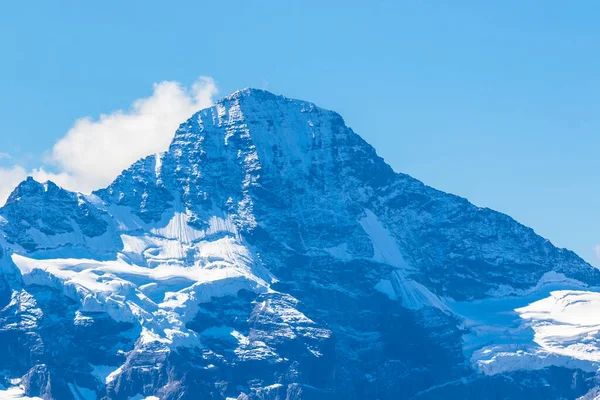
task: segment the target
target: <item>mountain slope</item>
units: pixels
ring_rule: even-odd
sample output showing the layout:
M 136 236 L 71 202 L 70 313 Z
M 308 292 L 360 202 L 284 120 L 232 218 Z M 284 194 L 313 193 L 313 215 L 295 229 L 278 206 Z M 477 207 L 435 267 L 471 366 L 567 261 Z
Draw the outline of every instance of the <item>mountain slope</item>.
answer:
M 506 215 L 473 206 L 467 200 L 432 189 L 407 175 L 395 173 L 336 113 L 260 90 L 244 89 L 224 98 L 211 108 L 201 110 L 180 126 L 167 152 L 146 157 L 125 170 L 111 185 L 86 196 L 30 180 L 21 183 L 0 211 L 0 228 L 3 232 L 0 287 L 0 364 L 6 388 L 20 385 L 26 395 L 62 399 L 81 398 L 242 399 L 485 398 L 552 398 L 581 396 L 595 387 L 597 331 L 578 319 L 570 298 L 589 313 L 595 311 L 594 288 L 600 281 L 600 273 L 571 252 L 556 247 Z M 546 332 L 567 320 L 573 327 L 561 335 Z M 579 290 L 557 295 L 555 289 Z

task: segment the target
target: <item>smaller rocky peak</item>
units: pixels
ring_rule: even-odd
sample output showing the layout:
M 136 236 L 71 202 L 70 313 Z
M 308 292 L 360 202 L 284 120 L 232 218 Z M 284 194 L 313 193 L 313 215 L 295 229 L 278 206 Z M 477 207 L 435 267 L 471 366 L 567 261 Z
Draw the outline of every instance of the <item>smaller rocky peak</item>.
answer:
M 46 189 L 43 184 L 35 180 L 33 177 L 29 176 L 16 187 L 9 196 L 9 197 L 6 203 L 8 205 L 16 202 L 21 200 L 21 199 L 33 196 L 37 197 L 42 195 Z
M 33 202 L 37 203 L 46 201 L 53 198 L 61 199 L 76 198 L 75 194 L 64 189 L 51 181 L 42 182 L 36 181 L 33 177 L 29 176 L 26 180 L 22 181 L 13 191 L 10 195 L 4 207 L 5 208 L 15 204 L 24 202 L 29 203 Z
M 100 210 L 83 195 L 64 189 L 50 181 L 42 183 L 29 177 L 16 187 L 9 197 L 7 202 L 0 210 L 3 223 L 3 229 L 15 244 L 17 243 L 27 250 L 32 251 L 39 248 L 38 243 L 34 238 L 43 235 L 52 236 L 60 234 L 71 233 L 81 232 L 85 237 L 96 237 L 105 233 L 108 225 L 104 217 L 105 213 Z

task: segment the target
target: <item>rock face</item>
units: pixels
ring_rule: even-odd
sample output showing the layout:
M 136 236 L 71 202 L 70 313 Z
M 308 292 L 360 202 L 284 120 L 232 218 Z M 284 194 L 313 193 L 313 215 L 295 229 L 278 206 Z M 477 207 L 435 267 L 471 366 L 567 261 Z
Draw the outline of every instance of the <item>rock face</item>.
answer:
M 29 179 L 17 187 L 0 213 L 0 389 L 48 399 L 243 399 L 574 398 L 594 395 L 600 351 L 599 322 L 587 323 L 581 312 L 596 312 L 595 288 L 600 282 L 600 273 L 572 252 L 558 248 L 506 215 L 471 205 L 467 200 L 432 189 L 409 176 L 395 172 L 334 112 L 259 90 L 244 89 L 193 115 L 178 128 L 168 152 L 145 157 L 126 170 L 109 186 L 87 196 Z

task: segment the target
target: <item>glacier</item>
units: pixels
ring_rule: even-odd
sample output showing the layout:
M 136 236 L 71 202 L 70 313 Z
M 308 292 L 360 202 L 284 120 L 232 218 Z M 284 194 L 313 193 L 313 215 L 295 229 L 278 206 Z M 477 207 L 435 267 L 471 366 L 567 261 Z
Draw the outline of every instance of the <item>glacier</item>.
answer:
M 0 212 L 0 398 L 63 399 L 299 399 L 595 398 L 600 392 L 598 373 L 600 358 L 600 272 L 572 252 L 559 248 L 508 216 L 432 188 L 407 175 L 393 171 L 368 143 L 346 126 L 341 116 L 310 103 L 255 89 L 243 89 L 223 98 L 210 108 L 200 110 L 180 125 L 167 152 L 146 156 L 121 173 L 109 186 L 88 194 L 70 192 L 51 182 L 41 183 L 29 178 L 17 186 Z

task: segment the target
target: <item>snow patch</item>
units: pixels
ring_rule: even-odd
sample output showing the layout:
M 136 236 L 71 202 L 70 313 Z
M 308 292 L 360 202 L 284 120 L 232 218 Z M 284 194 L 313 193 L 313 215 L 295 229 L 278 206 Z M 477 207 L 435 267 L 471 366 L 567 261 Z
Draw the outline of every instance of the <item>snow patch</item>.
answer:
M 516 309 L 520 317 L 534 330 L 534 340 L 541 348 L 549 353 L 571 357 L 578 360 L 583 360 L 597 363 L 600 362 L 600 292 L 560 290 L 552 292 L 550 296 L 521 308 Z
M 7 400 L 17 399 L 22 400 L 44 400 L 38 397 L 30 397 L 26 396 L 24 391 L 21 387 L 15 386 L 16 387 L 11 387 L 4 390 L 0 389 L 0 399 Z
M 119 367 L 102 365 L 95 365 L 89 364 L 92 368 L 92 374 L 97 380 L 103 384 L 108 384 L 117 376 L 120 369 Z
M 382 279 L 376 284 L 375 289 L 386 295 L 391 299 L 400 301 L 403 307 L 413 310 L 418 310 L 424 307 L 434 307 L 446 312 L 451 312 L 443 301 L 423 285 L 411 279 L 404 277 L 400 271 L 396 270 L 391 273 L 388 279 Z
M 114 237 L 109 230 L 97 237 L 88 237 L 82 232 L 78 224 L 71 221 L 72 232 L 49 235 L 42 232 L 36 228 L 30 227 L 28 232 L 38 249 L 44 250 L 60 248 L 64 246 L 80 246 L 91 249 L 95 251 L 104 251 L 108 252 L 114 249 L 115 245 Z
M 375 214 L 368 209 L 365 209 L 365 216 L 359 222 L 363 229 L 370 238 L 373 245 L 374 254 L 373 259 L 374 261 L 391 265 L 400 268 L 407 268 L 408 265 L 403 258 L 399 250 L 396 242 L 389 231 L 381 223 Z
M 124 235 L 124 254 L 128 260 L 137 254 L 139 260 L 147 260 L 146 266 L 126 262 L 122 259 L 110 261 L 100 261 L 88 259 L 58 259 L 40 260 L 17 255 L 12 255 L 12 260 L 21 272 L 25 284 L 48 286 L 61 291 L 68 297 L 80 303 L 80 312 L 105 312 L 117 321 L 139 323 L 142 327 L 140 343 L 159 342 L 175 347 L 182 346 L 201 346 L 198 335 L 184 325 L 197 314 L 199 303 L 208 302 L 213 298 L 237 294 L 241 289 L 259 293 L 266 292 L 269 284 L 260 277 L 271 278 L 258 263 L 254 255 L 242 241 L 228 219 L 218 218 L 211 219 L 205 232 L 179 226 L 184 220 L 177 216 L 174 222 L 163 231 L 157 231 L 173 238 Z M 230 233 L 222 237 L 189 242 L 198 238 L 222 232 Z M 182 243 L 179 239 L 186 239 L 189 243 Z
M 449 299 L 446 303 L 455 315 L 459 316 L 468 332 L 463 336 L 465 354 L 477 370 L 489 375 L 522 369 L 541 369 L 551 366 L 560 366 L 592 372 L 596 372 L 600 366 L 600 293 L 582 289 L 586 286 L 578 281 L 567 278 L 562 274 L 548 271 L 540 280 L 536 286 L 528 290 L 518 291 L 519 295 L 489 298 L 481 300 L 462 302 L 456 302 Z M 510 288 L 505 288 L 495 294 L 517 292 Z

